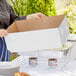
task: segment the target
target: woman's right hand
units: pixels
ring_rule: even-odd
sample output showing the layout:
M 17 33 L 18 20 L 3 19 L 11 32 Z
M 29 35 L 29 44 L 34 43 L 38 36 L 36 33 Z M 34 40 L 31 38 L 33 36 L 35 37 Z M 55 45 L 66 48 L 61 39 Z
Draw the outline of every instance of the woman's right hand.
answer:
M 3 29 L 0 29 L 0 37 L 3 37 L 7 35 L 8 34 L 7 30 Z

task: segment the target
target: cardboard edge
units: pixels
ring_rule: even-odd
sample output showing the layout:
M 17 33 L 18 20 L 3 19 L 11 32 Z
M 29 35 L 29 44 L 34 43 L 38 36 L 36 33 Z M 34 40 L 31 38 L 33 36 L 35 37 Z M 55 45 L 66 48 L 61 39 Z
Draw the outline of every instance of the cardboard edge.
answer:
M 13 33 L 18 32 L 16 22 L 14 22 L 14 23 L 10 25 L 7 29 L 8 34 L 9 33 Z
M 9 26 L 7 30 L 8 30 L 9 33 L 21 32 L 25 32 L 21 30 L 24 30 L 24 29 L 23 27 L 20 31 L 18 28 L 19 23 L 20 25 L 19 27 L 21 27 L 22 24 L 21 24 L 22 23 L 25 24 L 23 23 L 28 23 L 26 24 L 27 26 L 30 21 L 31 23 L 32 21 L 33 20 L 33 21 L 33 25 L 35 21 L 39 24 L 38 25 L 41 27 L 33 26 L 31 26 L 32 27 L 30 28 L 25 26 L 27 29 L 24 31 L 28 31 L 26 30 L 31 31 L 38 30 L 45 29 L 58 28 L 62 22 L 65 16 L 66 15 L 58 15 L 54 16 L 49 16 L 46 18 L 41 20 L 42 19 L 32 19 L 24 20 L 15 21 L 12 25 Z M 48 25 L 46 26 L 44 26 L 44 25 L 44 24 Z M 40 24 L 37 22 L 39 22 L 40 20 L 40 23 Z M 43 25 L 43 26 L 41 26 L 39 25 L 42 24 L 40 25 Z M 29 26 L 30 25 L 32 24 L 29 24 Z M 42 23 L 43 21 L 44 23 Z M 47 20 L 46 21 L 46 19 L 47 19 Z M 31 28 L 32 28 L 34 28 L 32 29 Z
M 55 28 L 61 27 L 60 26 L 64 19 L 66 15 L 64 14 L 60 14 L 62 15 L 50 16 L 49 17 L 50 19 L 55 18 L 53 19 L 57 18 L 56 21 L 58 19 L 59 22 L 58 23 L 56 27 Z M 59 19 L 59 18 L 60 18 L 61 19 Z

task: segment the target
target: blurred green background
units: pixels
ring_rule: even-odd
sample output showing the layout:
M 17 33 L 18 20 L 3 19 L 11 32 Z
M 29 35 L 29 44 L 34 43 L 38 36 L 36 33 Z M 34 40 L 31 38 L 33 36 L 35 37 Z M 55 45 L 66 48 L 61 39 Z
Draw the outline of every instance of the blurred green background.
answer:
M 16 14 L 20 15 L 19 16 L 32 14 L 33 13 L 41 12 L 46 15 L 48 16 L 51 15 L 53 16 L 57 14 L 56 12 L 55 1 L 56 0 L 9 0 L 9 2 L 14 9 Z

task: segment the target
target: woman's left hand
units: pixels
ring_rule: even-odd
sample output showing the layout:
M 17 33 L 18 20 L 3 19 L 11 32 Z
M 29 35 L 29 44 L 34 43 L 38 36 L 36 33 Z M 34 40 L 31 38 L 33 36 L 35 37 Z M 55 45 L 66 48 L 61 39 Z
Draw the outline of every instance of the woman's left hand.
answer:
M 8 34 L 7 30 L 3 29 L 0 29 L 0 37 L 3 37 L 7 35 Z
M 31 14 L 26 17 L 26 19 L 33 19 L 33 18 L 37 19 L 42 18 L 46 18 L 47 16 L 41 13 L 34 13 L 36 14 Z

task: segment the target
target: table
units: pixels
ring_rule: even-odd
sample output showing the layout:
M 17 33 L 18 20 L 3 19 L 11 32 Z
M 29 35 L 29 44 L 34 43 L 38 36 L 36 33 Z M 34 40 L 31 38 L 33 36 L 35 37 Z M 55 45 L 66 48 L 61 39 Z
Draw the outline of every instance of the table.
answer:
M 20 66 L 20 70 L 21 72 L 25 72 L 30 74 L 30 76 L 76 76 L 76 42 L 72 42 L 73 44 L 73 48 L 72 46 L 71 52 L 68 63 L 62 68 L 58 68 L 54 69 L 47 66 L 45 62 L 44 64 L 42 63 L 39 65 L 35 67 L 32 67 L 28 65 L 28 56 L 21 56 L 16 59 L 13 61 L 11 62 L 16 63 L 18 63 Z M 33 55 L 32 53 L 31 55 Z
M 73 44 L 73 46 L 71 50 L 70 60 L 76 59 L 76 42 L 72 42 Z
M 63 69 L 59 69 L 55 68 L 57 69 L 52 69 L 49 67 L 45 65 L 45 64 L 40 66 L 40 65 L 36 67 L 32 67 L 28 65 L 28 60 L 27 59 L 28 57 L 21 56 L 19 57 L 13 61 L 11 62 L 18 63 L 20 66 L 20 71 L 23 72 L 29 73 L 31 76 L 76 76 L 76 60 L 71 60 L 73 61 L 70 60 Z

